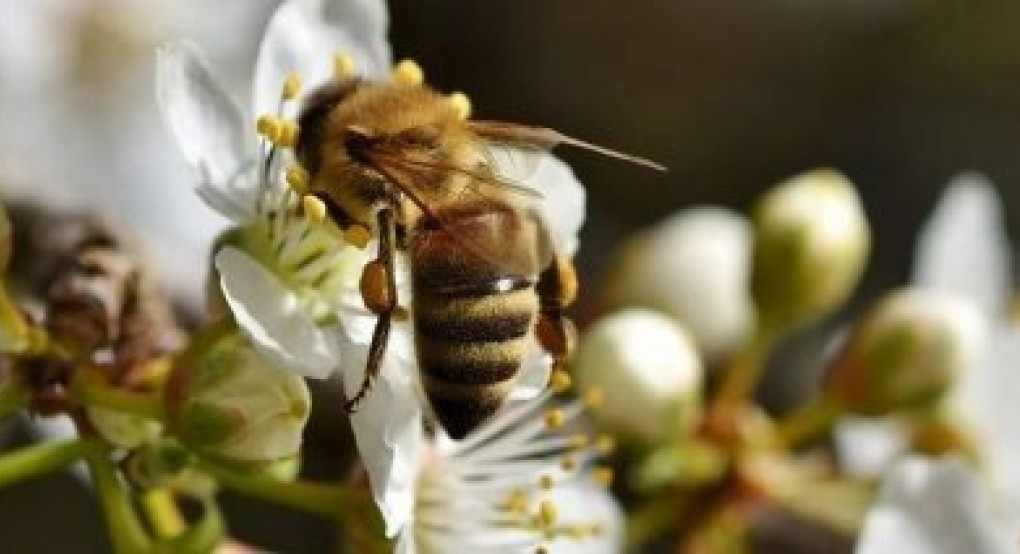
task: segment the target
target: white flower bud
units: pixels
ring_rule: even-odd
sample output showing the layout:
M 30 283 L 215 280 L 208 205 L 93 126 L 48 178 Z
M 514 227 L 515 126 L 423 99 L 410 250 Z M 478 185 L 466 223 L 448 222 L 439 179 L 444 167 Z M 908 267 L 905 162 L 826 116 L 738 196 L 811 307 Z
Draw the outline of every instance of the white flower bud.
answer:
M 159 422 L 138 416 L 96 406 L 88 406 L 88 417 L 100 435 L 107 441 L 114 445 L 125 448 L 134 448 L 157 439 L 161 434 L 162 426 Z
M 214 342 L 199 352 L 194 352 L 175 367 L 171 388 L 170 409 L 172 429 L 180 440 L 190 448 L 209 456 L 231 462 L 264 464 L 295 456 L 300 448 L 302 432 L 310 411 L 310 396 L 304 380 L 294 374 L 270 365 L 254 351 L 246 341 L 236 334 Z
M 979 363 L 986 339 L 986 322 L 975 306 L 958 298 L 921 289 L 904 289 L 886 295 L 862 320 L 849 338 L 830 371 L 827 383 L 828 390 L 847 410 L 864 415 L 881 415 L 900 410 L 930 407 L 953 385 L 961 374 Z
M 603 405 L 595 413 L 605 424 L 626 437 L 652 442 L 690 431 L 700 411 L 703 368 L 692 340 L 684 329 L 672 319 L 649 310 L 629 309 L 608 316 L 598 321 L 582 336 L 574 362 L 574 373 L 581 388 L 598 387 L 605 392 Z
M 756 236 L 752 270 L 752 290 L 762 328 L 772 332 L 785 330 L 824 316 L 844 302 L 858 282 L 870 248 L 870 232 L 862 206 L 851 182 L 838 172 L 826 168 L 809 172 L 793 178 L 768 191 L 761 200 L 755 215 Z
M 721 207 L 701 206 L 680 211 L 653 228 L 628 241 L 609 284 L 609 301 L 614 306 L 640 305 L 662 311 L 685 323 L 706 358 L 716 358 L 733 351 L 745 338 L 754 314 L 748 290 L 751 235 L 748 222 L 743 216 Z

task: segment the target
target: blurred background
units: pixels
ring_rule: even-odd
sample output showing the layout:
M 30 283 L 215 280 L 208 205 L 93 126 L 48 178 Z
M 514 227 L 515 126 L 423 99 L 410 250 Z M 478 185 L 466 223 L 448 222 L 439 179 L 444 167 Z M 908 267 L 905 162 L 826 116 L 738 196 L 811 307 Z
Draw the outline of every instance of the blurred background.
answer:
M 1013 230 L 1020 224 L 1020 157 L 1020 3 L 1009 0 L 708 0 L 584 0 L 489 2 L 419 0 L 392 4 L 391 35 L 396 57 L 416 57 L 437 88 L 468 92 L 479 116 L 546 125 L 591 141 L 656 159 L 671 169 L 664 175 L 576 151 L 560 151 L 586 183 L 590 201 L 579 261 L 584 283 L 598 283 L 618 242 L 631 231 L 652 224 L 679 207 L 710 203 L 745 210 L 764 188 L 789 175 L 818 166 L 838 167 L 859 186 L 876 236 L 872 261 L 856 304 L 907 278 L 915 234 L 947 179 L 962 170 L 982 170 L 999 186 Z M 153 47 L 169 38 L 189 36 L 204 46 L 246 107 L 250 74 L 260 36 L 275 2 L 271 0 L 0 0 L 0 186 L 7 197 L 30 196 L 61 205 L 96 209 L 131 230 L 150 248 L 177 292 L 197 299 L 204 270 L 200 257 L 222 222 L 193 196 L 186 169 L 156 112 L 153 88 Z M 81 485 L 56 477 L 0 492 L 0 536 L 19 552 L 104 552 L 102 527 Z M 291 515 L 240 504 L 238 510 L 257 510 L 242 521 L 239 533 L 278 551 L 324 550 L 329 530 Z

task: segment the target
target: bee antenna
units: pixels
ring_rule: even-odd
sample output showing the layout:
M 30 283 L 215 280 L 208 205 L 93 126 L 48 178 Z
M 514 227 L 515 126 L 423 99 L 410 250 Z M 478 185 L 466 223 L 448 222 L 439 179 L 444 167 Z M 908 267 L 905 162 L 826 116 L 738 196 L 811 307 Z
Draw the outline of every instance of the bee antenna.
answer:
M 649 159 L 628 154 L 568 136 L 551 128 L 537 127 L 497 121 L 479 121 L 475 120 L 468 123 L 471 130 L 484 138 L 511 143 L 521 143 L 548 149 L 563 144 L 594 152 L 609 157 L 638 165 L 659 171 L 668 171 L 665 166 Z

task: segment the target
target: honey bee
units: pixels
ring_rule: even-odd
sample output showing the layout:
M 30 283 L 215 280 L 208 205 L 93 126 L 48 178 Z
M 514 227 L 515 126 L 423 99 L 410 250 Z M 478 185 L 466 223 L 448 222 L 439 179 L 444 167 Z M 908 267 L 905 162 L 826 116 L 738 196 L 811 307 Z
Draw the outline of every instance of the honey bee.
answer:
M 344 230 L 358 225 L 378 239 L 378 256 L 364 267 L 360 288 L 366 306 L 378 316 L 361 389 L 344 403 L 348 412 L 355 409 L 379 371 L 393 321 L 405 313 L 397 294 L 394 265 L 398 250 L 406 253 L 412 278 L 415 345 L 424 391 L 439 422 L 453 439 L 462 438 L 498 409 L 511 391 L 533 336 L 559 365 L 570 355 L 573 327 L 563 312 L 574 299 L 577 284 L 573 266 L 554 251 L 538 205 L 542 194 L 500 174 L 490 149 L 494 145 L 513 145 L 536 156 L 561 142 L 654 167 L 652 163 L 570 138 L 550 129 L 469 119 L 465 98 L 449 98 L 422 83 L 420 78 L 398 78 L 391 82 L 370 82 L 354 76 L 338 76 L 309 95 L 298 119 L 297 158 L 309 176 L 308 193 L 325 203 L 330 218 Z

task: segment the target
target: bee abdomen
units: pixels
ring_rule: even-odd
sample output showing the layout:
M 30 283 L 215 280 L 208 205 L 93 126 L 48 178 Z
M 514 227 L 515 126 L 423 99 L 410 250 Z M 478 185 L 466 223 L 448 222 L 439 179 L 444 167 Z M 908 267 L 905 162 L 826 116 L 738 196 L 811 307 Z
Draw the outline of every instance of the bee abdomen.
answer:
M 419 290 L 416 297 L 415 324 L 418 345 L 417 350 L 422 373 L 425 391 L 440 422 L 452 438 L 461 438 L 496 411 L 512 388 L 529 345 L 537 307 L 537 297 L 532 287 L 466 298 Z

